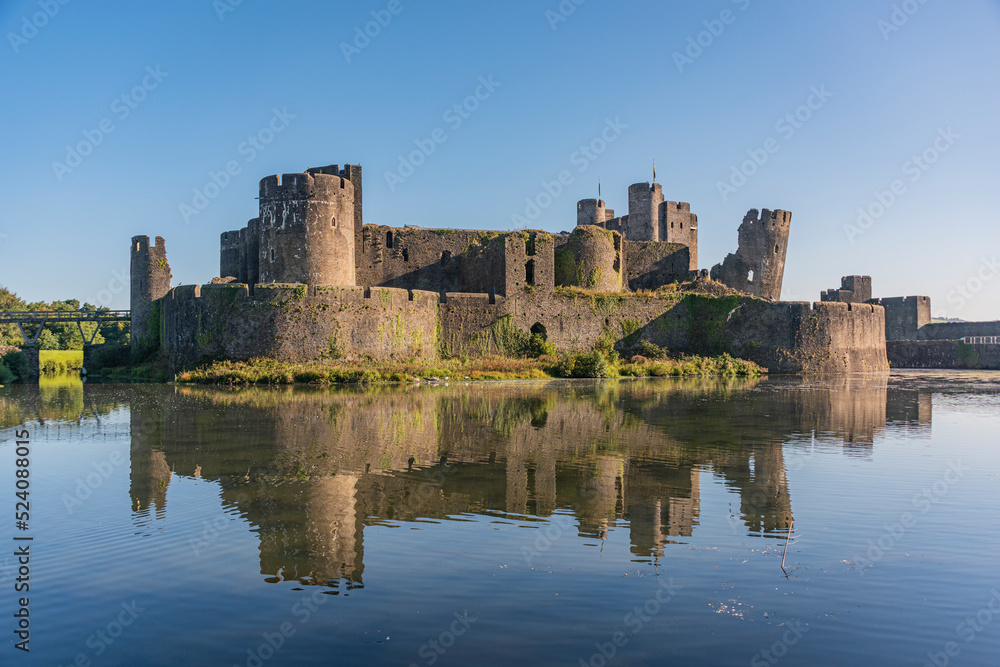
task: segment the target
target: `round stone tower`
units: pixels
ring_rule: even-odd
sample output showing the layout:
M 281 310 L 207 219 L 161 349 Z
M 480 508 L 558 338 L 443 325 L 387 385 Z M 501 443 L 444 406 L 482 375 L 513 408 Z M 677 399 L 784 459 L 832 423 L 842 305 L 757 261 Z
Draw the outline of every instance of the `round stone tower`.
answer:
M 555 258 L 556 286 L 572 286 L 602 292 L 614 292 L 621 291 L 623 286 L 622 247 L 621 234 L 590 225 L 576 227 L 566 243 L 555 250 Z
M 627 238 L 634 241 L 660 241 L 659 230 L 660 209 L 664 201 L 661 184 L 638 183 L 629 186 L 628 191 L 629 208 Z
M 605 204 L 603 200 L 595 199 L 585 199 L 578 201 L 577 207 L 577 225 L 594 225 L 603 226 L 607 218 Z
M 316 285 L 356 286 L 354 191 L 351 181 L 341 176 L 318 173 L 295 173 L 268 177 L 260 180 L 258 267 L 260 283 L 298 283 Z
M 132 348 L 136 353 L 157 345 L 159 341 L 160 325 L 154 303 L 166 295 L 170 288 L 171 272 L 166 256 L 165 243 L 163 237 L 155 236 L 155 244 L 151 246 L 149 236 L 132 236 L 130 254 L 130 325 Z

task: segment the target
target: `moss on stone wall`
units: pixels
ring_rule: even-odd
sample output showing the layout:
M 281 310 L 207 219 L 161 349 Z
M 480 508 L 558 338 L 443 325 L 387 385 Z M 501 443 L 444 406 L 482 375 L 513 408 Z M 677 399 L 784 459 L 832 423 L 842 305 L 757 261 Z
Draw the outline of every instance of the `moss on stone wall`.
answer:
M 565 248 L 557 248 L 554 252 L 555 278 L 556 285 L 561 286 L 576 285 L 579 281 L 577 275 L 579 270 L 578 265 L 572 252 Z
M 726 326 L 731 316 L 740 305 L 741 298 L 737 296 L 717 297 L 709 297 L 698 295 L 687 295 L 684 300 L 688 316 L 688 336 L 694 351 L 705 354 L 719 354 L 731 352 L 726 335 Z

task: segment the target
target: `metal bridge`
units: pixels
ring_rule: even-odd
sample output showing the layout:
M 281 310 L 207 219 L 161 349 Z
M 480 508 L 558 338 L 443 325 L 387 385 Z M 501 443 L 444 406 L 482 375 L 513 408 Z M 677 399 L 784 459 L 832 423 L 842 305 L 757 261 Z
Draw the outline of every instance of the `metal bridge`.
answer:
M 966 337 L 961 340 L 967 344 L 992 345 L 1000 344 L 1000 336 L 976 336 L 972 337 Z
M 110 322 L 130 322 L 130 310 L 97 310 L 95 311 L 14 311 L 0 312 L 0 324 L 16 324 L 27 345 L 36 345 L 39 336 L 46 323 L 77 323 L 85 344 L 92 344 L 102 324 Z M 88 337 L 81 325 L 85 322 L 95 322 L 99 325 L 94 329 L 93 334 Z M 24 324 L 37 324 L 38 328 L 33 335 L 29 337 L 24 330 Z

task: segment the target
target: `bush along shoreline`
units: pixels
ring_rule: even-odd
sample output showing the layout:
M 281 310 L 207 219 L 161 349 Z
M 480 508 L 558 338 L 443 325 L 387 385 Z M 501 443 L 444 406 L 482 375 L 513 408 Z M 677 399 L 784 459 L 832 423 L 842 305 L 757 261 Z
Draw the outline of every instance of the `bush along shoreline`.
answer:
M 536 356 L 516 357 L 493 356 L 481 358 L 457 358 L 434 361 L 364 362 L 351 363 L 332 361 L 290 363 L 261 358 L 247 361 L 217 361 L 176 374 L 175 381 L 181 383 L 244 385 L 264 384 L 279 385 L 302 383 L 322 385 L 346 383 L 409 382 L 424 380 L 490 380 L 580 378 L 727 376 L 758 376 L 768 373 L 762 366 L 726 354 L 710 357 L 691 355 L 676 356 L 649 345 L 641 355 L 638 351 L 625 360 L 618 353 L 600 350 L 558 355 L 544 351 Z

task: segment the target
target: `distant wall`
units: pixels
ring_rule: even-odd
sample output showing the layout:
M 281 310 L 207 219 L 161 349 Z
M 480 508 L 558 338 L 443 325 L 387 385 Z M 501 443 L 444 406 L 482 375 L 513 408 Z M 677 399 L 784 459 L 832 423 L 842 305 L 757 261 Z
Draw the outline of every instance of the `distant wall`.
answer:
M 955 322 L 926 324 L 920 328 L 918 336 L 919 340 L 953 340 L 968 337 L 985 337 L 1000 336 L 1000 321 L 987 321 L 985 322 Z
M 380 288 L 273 285 L 258 285 L 251 297 L 245 283 L 175 287 L 161 300 L 161 340 L 172 371 L 203 359 L 246 359 L 264 357 L 293 362 L 329 358 L 357 359 L 366 355 L 380 359 L 435 358 L 437 354 L 437 293 Z
M 925 296 L 910 296 L 874 299 L 872 303 L 883 306 L 885 310 L 886 329 L 885 336 L 887 340 L 917 340 L 919 336 L 918 331 L 931 322 L 930 298 Z
M 927 341 L 888 341 L 887 346 L 888 358 L 892 368 L 930 369 L 960 369 L 964 368 L 987 369 L 1000 369 L 1000 345 L 967 345 L 955 340 L 929 340 Z

